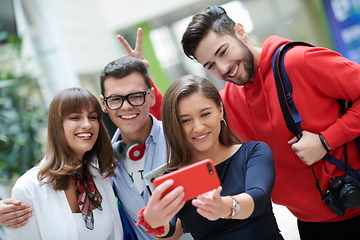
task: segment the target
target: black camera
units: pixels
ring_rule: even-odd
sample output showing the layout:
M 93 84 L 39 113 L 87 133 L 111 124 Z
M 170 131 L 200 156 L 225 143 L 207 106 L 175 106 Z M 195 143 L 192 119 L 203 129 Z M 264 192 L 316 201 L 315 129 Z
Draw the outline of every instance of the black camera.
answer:
M 350 208 L 351 209 L 355 209 L 360 207 L 360 183 L 357 179 L 350 175 L 343 175 L 345 176 L 336 177 L 331 180 L 329 184 L 329 189 L 325 194 L 323 198 L 324 203 L 334 212 L 341 217 L 344 215 L 346 209 Z

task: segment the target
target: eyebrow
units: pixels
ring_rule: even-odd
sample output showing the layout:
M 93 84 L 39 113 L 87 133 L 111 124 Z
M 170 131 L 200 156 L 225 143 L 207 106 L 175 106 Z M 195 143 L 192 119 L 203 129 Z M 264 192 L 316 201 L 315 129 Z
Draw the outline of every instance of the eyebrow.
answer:
M 219 53 L 222 48 L 226 43 L 223 43 L 216 51 L 214 55 L 215 56 Z M 205 69 L 206 67 L 206 66 L 211 62 L 210 61 L 206 62 L 203 66 Z
M 205 111 L 208 110 L 213 109 L 210 107 L 206 107 L 204 108 L 199 111 L 200 113 Z M 190 116 L 187 114 L 183 114 L 185 115 L 180 115 L 179 118 Z
M 73 112 L 68 113 L 71 114 L 82 114 L 83 112 L 78 111 L 80 112 L 75 111 Z M 89 112 L 89 114 L 91 114 L 96 113 L 95 109 L 94 111 Z

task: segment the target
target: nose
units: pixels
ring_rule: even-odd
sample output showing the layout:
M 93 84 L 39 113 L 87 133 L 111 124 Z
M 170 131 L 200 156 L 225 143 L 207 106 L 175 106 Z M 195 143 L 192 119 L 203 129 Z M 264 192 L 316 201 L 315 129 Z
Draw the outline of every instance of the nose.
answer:
M 227 73 L 228 75 L 229 68 L 229 64 L 224 61 L 218 61 L 217 65 L 220 72 L 220 76 L 224 77 Z
M 88 118 L 84 118 L 84 121 L 83 119 L 81 127 L 84 129 L 90 129 L 91 128 L 91 124 L 89 119 Z
M 202 133 L 205 128 L 205 125 L 201 122 L 203 121 L 198 120 L 194 120 L 194 129 L 193 127 L 194 132 Z
M 132 108 L 133 107 L 128 101 L 128 99 L 125 99 L 121 108 L 123 110 L 127 110 Z

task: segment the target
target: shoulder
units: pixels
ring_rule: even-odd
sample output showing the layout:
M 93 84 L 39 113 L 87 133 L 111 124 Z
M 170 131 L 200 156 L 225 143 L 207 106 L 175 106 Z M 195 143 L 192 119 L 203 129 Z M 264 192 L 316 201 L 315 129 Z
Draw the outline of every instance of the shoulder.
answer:
M 19 178 L 16 182 L 16 184 L 29 183 L 34 182 L 38 183 L 37 175 L 40 169 L 40 167 L 38 166 L 36 166 L 27 171 L 21 176 Z
M 34 167 L 26 172 L 21 176 L 17 180 L 12 189 L 12 191 L 13 193 L 18 191 L 21 192 L 32 192 L 34 193 L 36 189 L 40 187 L 40 183 L 37 177 L 40 167 L 38 166 L 36 167 Z
M 285 59 L 286 64 L 290 66 L 295 65 L 293 66 L 299 68 L 299 64 L 304 64 L 304 66 L 315 67 L 313 68 L 318 68 L 318 64 L 317 63 L 321 61 L 322 63 L 327 62 L 333 62 L 335 58 L 336 59 L 344 59 L 341 54 L 337 52 L 327 48 L 314 46 L 313 47 L 309 46 L 304 46 L 298 45 L 300 46 L 295 46 L 290 49 L 286 54 Z M 300 68 L 302 72 L 303 70 L 305 70 Z
M 247 141 L 242 144 L 241 148 L 244 148 L 248 150 L 258 150 L 271 151 L 270 147 L 265 142 L 259 141 Z
M 258 159 L 260 158 L 265 160 L 266 159 L 272 159 L 273 157 L 272 152 L 270 148 L 265 142 L 259 141 L 247 141 L 249 142 L 244 142 L 238 151 L 239 154 L 236 156 L 244 158 L 248 160 L 253 159 Z

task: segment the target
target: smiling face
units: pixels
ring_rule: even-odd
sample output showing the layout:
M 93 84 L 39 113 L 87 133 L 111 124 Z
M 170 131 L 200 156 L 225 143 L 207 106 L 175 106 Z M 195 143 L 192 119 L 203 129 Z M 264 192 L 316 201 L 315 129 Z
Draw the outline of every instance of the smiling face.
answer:
M 150 132 L 152 124 L 151 119 L 149 114 L 151 105 L 152 107 L 155 103 L 154 89 L 151 89 L 150 93 L 145 95 L 145 101 L 143 105 L 139 106 L 131 106 L 127 100 L 125 100 L 121 108 L 114 110 L 109 109 L 106 105 L 104 98 L 113 95 L 119 95 L 124 96 L 131 93 L 147 91 L 148 87 L 145 82 L 143 76 L 136 72 L 134 72 L 122 78 L 107 77 L 104 81 L 104 96 L 101 97 L 102 108 L 104 112 L 108 113 L 111 120 L 120 129 L 124 142 L 140 141 L 144 141 Z
M 200 93 L 196 92 L 178 101 L 178 115 L 187 140 L 190 151 L 195 158 L 202 153 L 213 149 L 220 144 L 219 139 L 221 128 L 220 122 L 223 116 L 223 112 L 222 107 L 217 106 L 213 100 L 206 97 Z
M 99 131 L 99 125 L 98 116 L 96 112 L 92 110 L 88 111 L 85 109 L 80 110 L 82 111 L 72 112 L 63 118 L 63 127 L 66 141 L 68 145 L 74 154 L 77 159 L 81 160 L 86 152 L 92 149 L 98 137 Z
M 243 42 L 239 37 L 246 37 L 247 37 L 246 32 L 241 32 L 244 30 L 238 24 L 235 28 L 237 38 L 227 34 L 221 35 L 217 34 L 211 30 L 209 32 L 200 42 L 194 53 L 194 56 L 200 64 L 202 64 L 204 68 L 217 77 L 226 81 L 232 82 L 238 85 L 242 85 L 253 79 L 254 71 L 254 56 L 250 49 Z

